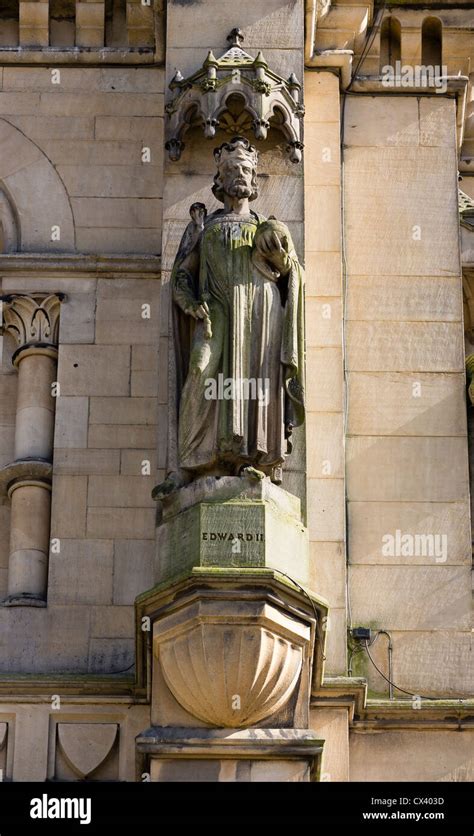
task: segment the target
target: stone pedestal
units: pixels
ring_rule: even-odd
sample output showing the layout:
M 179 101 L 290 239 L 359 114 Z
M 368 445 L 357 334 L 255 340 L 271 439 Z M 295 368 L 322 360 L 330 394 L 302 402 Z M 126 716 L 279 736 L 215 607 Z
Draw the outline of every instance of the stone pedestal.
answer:
M 200 479 L 165 500 L 158 532 L 157 569 L 158 586 L 137 598 L 137 672 L 139 680 L 151 686 L 151 727 L 136 738 L 141 772 L 149 772 L 152 781 L 187 780 L 207 781 L 316 780 L 323 743 L 309 729 L 309 704 L 312 687 L 320 685 L 323 673 L 326 603 L 303 587 L 308 574 L 307 532 L 301 522 L 299 500 L 266 480 L 258 481 L 235 477 Z
M 209 567 L 220 566 L 241 568 L 266 567 L 284 571 L 300 583 L 309 584 L 309 559 L 307 531 L 301 521 L 300 499 L 273 484 L 267 477 L 260 481 L 244 477 L 204 477 L 163 500 L 162 521 L 157 531 L 156 576 L 160 582 L 188 572 L 195 566 Z

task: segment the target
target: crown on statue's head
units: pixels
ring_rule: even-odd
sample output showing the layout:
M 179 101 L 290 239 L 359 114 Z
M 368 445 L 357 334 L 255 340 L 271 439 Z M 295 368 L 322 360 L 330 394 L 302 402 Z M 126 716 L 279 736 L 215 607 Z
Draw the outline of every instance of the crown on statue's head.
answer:
M 224 143 L 214 150 L 214 157 L 218 167 L 229 158 L 249 161 L 256 168 L 258 161 L 258 153 L 255 147 L 245 138 L 240 136 L 235 136 L 228 142 Z

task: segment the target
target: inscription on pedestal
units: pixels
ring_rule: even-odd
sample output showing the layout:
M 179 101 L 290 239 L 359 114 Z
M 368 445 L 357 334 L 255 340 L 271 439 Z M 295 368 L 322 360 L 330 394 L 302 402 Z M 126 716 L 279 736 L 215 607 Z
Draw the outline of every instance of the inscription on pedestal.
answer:
M 226 541 L 231 542 L 229 541 L 239 540 L 249 542 L 255 541 L 256 542 L 264 542 L 264 535 L 257 533 L 240 532 L 236 533 L 230 532 L 202 532 L 202 540 L 207 541 L 220 541 L 218 542 Z
M 214 485 L 196 483 L 183 491 L 180 504 L 175 502 L 175 514 L 170 513 L 171 505 L 166 508 L 167 514 L 157 531 L 157 581 L 180 575 L 194 567 L 212 567 L 242 569 L 269 567 L 276 569 L 284 568 L 290 558 L 292 574 L 300 583 L 308 584 L 309 574 L 307 533 L 301 522 L 298 501 L 269 482 L 254 484 L 229 477 L 229 480 L 216 480 Z M 206 501 L 212 493 L 211 487 L 221 492 L 222 501 Z

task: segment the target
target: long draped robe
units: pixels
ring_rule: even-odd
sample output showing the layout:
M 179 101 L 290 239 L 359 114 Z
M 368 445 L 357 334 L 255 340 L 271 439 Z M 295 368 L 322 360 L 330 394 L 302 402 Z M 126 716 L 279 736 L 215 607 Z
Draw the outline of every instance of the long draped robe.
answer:
M 237 473 L 240 467 L 250 464 L 270 474 L 282 464 L 291 447 L 291 429 L 304 421 L 303 388 L 304 346 L 303 273 L 289 237 L 290 272 L 278 281 L 265 278 L 252 261 L 253 243 L 257 229 L 266 219 L 253 212 L 246 216 L 226 215 L 222 209 L 208 217 L 202 230 L 193 235 L 188 226 L 176 258 L 171 280 L 173 301 L 173 337 L 175 349 L 178 466 L 186 470 L 208 472 Z M 208 302 L 212 335 L 206 334 L 206 324 L 184 312 L 196 300 Z

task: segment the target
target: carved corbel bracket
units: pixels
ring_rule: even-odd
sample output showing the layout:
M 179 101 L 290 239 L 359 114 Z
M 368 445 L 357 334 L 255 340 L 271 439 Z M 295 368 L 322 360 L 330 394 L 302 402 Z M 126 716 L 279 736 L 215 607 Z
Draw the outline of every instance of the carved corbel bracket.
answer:
M 167 117 L 165 146 L 172 161 L 179 160 L 184 146 L 184 136 L 191 127 L 202 126 L 205 138 L 213 138 L 219 128 L 230 135 L 242 134 L 251 129 L 258 140 L 266 140 L 270 127 L 279 130 L 287 141 L 287 153 L 294 163 L 300 162 L 302 157 L 302 122 L 304 110 L 301 100 L 302 86 L 293 72 L 287 80 L 270 69 L 261 52 L 254 58 L 240 47 L 244 37 L 239 29 L 233 29 L 228 38 L 230 49 L 218 59 L 210 51 L 202 67 L 187 79 L 177 70 L 169 86 L 174 96 L 165 106 Z

